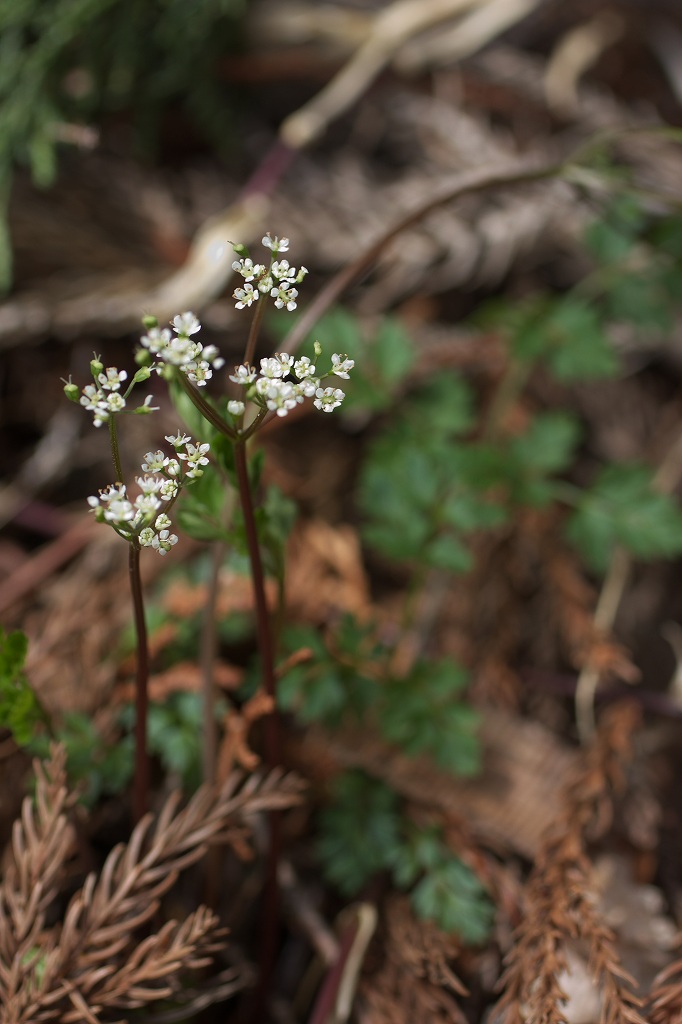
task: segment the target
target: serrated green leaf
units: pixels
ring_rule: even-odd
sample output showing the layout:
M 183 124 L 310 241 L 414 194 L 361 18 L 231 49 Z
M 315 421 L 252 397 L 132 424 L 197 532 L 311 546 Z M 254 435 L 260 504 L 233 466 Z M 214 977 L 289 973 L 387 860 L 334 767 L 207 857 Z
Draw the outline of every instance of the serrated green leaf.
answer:
M 546 326 L 550 345 L 547 356 L 550 367 L 558 379 L 569 381 L 581 379 L 593 379 L 612 376 L 617 372 L 619 364 L 618 359 L 609 341 L 596 308 L 571 295 L 555 303 L 547 319 Z
M 481 944 L 488 938 L 494 914 L 494 910 L 482 886 L 474 874 L 458 858 L 452 857 L 449 861 L 427 872 L 414 889 L 411 897 L 413 906 L 418 916 L 433 921 L 445 932 L 458 934 L 466 943 Z
M 456 698 L 467 683 L 467 673 L 449 658 L 436 662 L 419 662 L 408 677 L 388 680 L 381 690 L 381 701 L 377 709 L 377 719 L 383 735 L 389 742 L 397 744 L 408 755 L 429 754 L 439 766 L 458 774 L 470 775 L 478 772 L 480 753 L 477 732 L 480 716 L 471 708 Z
M 580 425 L 574 416 L 560 412 L 548 412 L 535 416 L 528 431 L 524 435 L 513 440 L 511 446 L 511 452 L 520 469 L 534 473 L 556 473 L 564 470 L 571 464 L 580 435 Z
M 433 567 L 459 573 L 469 572 L 473 565 L 473 557 L 471 551 L 453 535 L 441 534 L 424 545 L 422 557 L 425 563 Z
M 317 847 L 326 876 L 345 896 L 354 896 L 376 874 L 390 867 L 395 849 L 399 845 L 401 825 L 398 796 L 388 786 L 357 771 L 346 773 L 337 780 L 333 788 L 334 803 L 320 813 L 321 831 Z
M 645 560 L 674 556 L 682 552 L 682 513 L 676 503 L 669 496 L 658 493 L 653 489 L 651 471 L 641 466 L 622 465 L 608 467 L 601 472 L 592 488 L 581 496 L 567 527 L 567 534 L 591 567 L 601 573 L 607 568 L 614 545 L 621 544 L 636 557 Z

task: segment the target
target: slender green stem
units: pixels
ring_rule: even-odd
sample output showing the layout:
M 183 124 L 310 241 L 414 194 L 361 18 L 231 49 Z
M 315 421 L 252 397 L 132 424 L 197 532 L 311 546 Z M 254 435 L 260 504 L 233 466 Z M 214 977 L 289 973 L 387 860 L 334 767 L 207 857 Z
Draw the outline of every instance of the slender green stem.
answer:
M 147 811 L 149 784 L 149 761 L 147 743 L 149 657 L 143 595 L 140 572 L 140 549 L 137 542 L 130 542 L 129 547 L 129 575 L 133 607 L 137 657 L 135 703 L 136 716 L 135 721 L 135 765 L 133 791 L 133 814 L 135 822 L 139 821 Z

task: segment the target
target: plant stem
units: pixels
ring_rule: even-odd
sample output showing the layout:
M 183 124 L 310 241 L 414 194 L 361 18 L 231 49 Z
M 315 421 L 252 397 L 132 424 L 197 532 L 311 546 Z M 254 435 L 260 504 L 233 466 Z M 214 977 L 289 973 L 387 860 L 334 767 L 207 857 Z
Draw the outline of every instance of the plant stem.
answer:
M 255 604 L 257 633 L 263 682 L 266 692 L 276 700 L 276 679 L 273 634 L 265 591 L 265 579 L 258 537 L 249 477 L 245 441 L 239 441 L 233 446 L 240 499 L 250 560 Z M 252 1018 L 254 1022 L 262 1020 L 275 963 L 279 928 L 281 896 L 278 879 L 278 868 L 281 852 L 281 816 L 276 811 L 270 814 L 270 841 L 267 858 L 259 980 L 259 984 L 255 994 Z M 267 764 L 272 768 L 281 763 L 281 736 L 279 715 L 276 706 L 265 722 L 265 751 Z
M 148 691 L 149 661 L 146 625 L 140 571 L 140 548 L 136 542 L 130 542 L 129 547 L 129 575 L 133 607 L 136 644 L 135 739 L 135 768 L 133 790 L 133 821 L 138 822 L 147 811 L 149 784 L 149 760 L 147 746 Z
M 109 431 L 111 452 L 114 464 L 115 474 L 115 479 L 117 483 L 123 483 L 123 473 L 117 434 L 116 415 L 109 415 Z
M 220 571 L 225 554 L 225 543 L 216 540 L 211 549 L 211 572 L 202 620 L 200 659 L 201 667 L 203 706 L 203 768 L 204 782 L 211 785 L 215 780 L 217 741 L 217 733 L 214 715 L 215 707 L 215 688 L 213 680 L 214 666 L 217 647 L 216 620 L 216 607 L 218 592 Z
M 273 636 L 265 589 L 265 578 L 257 533 L 256 523 L 247 465 L 246 446 L 242 440 L 234 444 L 235 463 L 239 492 L 251 569 L 255 604 L 257 637 L 265 692 L 274 699 L 276 695 L 276 680 Z M 276 767 L 281 761 L 281 743 L 278 717 L 276 711 L 267 718 L 266 741 L 266 759 L 270 767 Z
M 256 304 L 255 310 L 251 324 L 244 355 L 243 362 L 246 366 L 250 366 L 254 358 L 257 338 L 265 308 L 265 299 L 263 296 Z

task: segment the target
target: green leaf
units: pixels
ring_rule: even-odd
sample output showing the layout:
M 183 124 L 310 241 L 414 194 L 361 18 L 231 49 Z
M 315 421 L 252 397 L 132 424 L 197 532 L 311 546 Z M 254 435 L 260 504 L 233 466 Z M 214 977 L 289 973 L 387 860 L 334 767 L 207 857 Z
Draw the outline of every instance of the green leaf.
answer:
M 612 376 L 618 371 L 619 361 L 605 333 L 599 313 L 595 307 L 578 298 L 570 295 L 554 303 L 545 323 L 549 345 L 547 357 L 551 369 L 558 379 L 568 381 L 583 379 L 595 379 Z
M 640 201 L 631 196 L 623 195 L 613 199 L 600 218 L 589 225 L 585 234 L 585 241 L 588 249 L 599 263 L 609 265 L 623 263 L 631 253 L 645 226 L 646 220 Z
M 466 686 L 468 679 L 466 672 L 450 659 L 444 659 L 437 662 L 418 662 L 410 676 L 387 681 L 381 692 L 381 702 L 377 710 L 378 721 L 383 735 L 389 742 L 397 744 L 407 755 L 430 754 L 438 765 L 456 774 L 471 775 L 476 773 L 480 766 L 480 750 L 477 735 L 479 716 L 471 707 L 458 700 L 457 696 Z
M 417 884 L 412 894 L 412 904 L 418 916 L 433 921 L 445 932 L 458 934 L 466 943 L 479 944 L 485 942 L 489 935 L 494 915 L 494 909 L 487 897 L 484 888 L 470 869 L 454 856 L 438 866 L 429 870 Z
M 19 746 L 27 746 L 38 732 L 46 726 L 46 716 L 28 682 L 24 673 L 24 664 L 27 652 L 27 636 L 20 631 L 7 633 L 0 628 L 0 727 L 8 729 Z
M 229 519 L 235 500 L 234 492 L 214 466 L 208 465 L 201 477 L 193 481 L 191 486 L 183 489 L 176 513 L 177 521 L 182 530 L 195 540 L 208 542 L 218 540 L 229 541 L 231 534 Z
M 191 792 L 197 788 L 202 779 L 202 698 L 200 693 L 179 692 L 171 694 L 163 705 L 154 703 L 150 705 L 148 721 L 148 743 L 150 752 L 158 757 L 165 771 L 180 778 L 186 791 Z
M 591 567 L 598 572 L 606 571 L 614 545 L 620 544 L 638 558 L 645 560 L 675 556 L 682 552 L 682 513 L 677 505 L 669 496 L 658 493 L 653 489 L 651 470 L 633 464 L 606 467 L 599 475 L 592 488 L 580 496 L 567 528 L 568 535 Z
M 511 446 L 511 452 L 521 469 L 533 473 L 556 473 L 565 470 L 572 462 L 580 433 L 580 426 L 575 417 L 563 412 L 549 412 L 535 416 L 528 431 L 524 435 L 513 440 Z
M 288 628 L 283 634 L 284 649 L 291 653 L 307 647 L 313 652 L 313 659 L 288 671 L 278 684 L 278 702 L 282 708 L 292 711 L 304 722 L 321 721 L 331 727 L 338 727 L 349 713 L 359 721 L 365 717 L 377 700 L 380 684 L 362 668 L 383 653 L 383 649 L 373 642 L 371 628 L 361 626 L 348 614 L 343 617 L 334 637 L 334 649 L 338 654 L 338 658 L 330 653 L 319 633 L 311 627 Z
M 376 874 L 389 868 L 396 848 L 399 844 L 401 823 L 398 797 L 389 787 L 359 771 L 352 771 L 338 778 L 333 787 L 333 803 L 320 814 L 321 833 L 317 847 L 326 876 L 345 896 L 354 896 Z
M 441 534 L 426 544 L 423 551 L 423 559 L 428 565 L 458 573 L 465 573 L 473 567 L 473 559 L 471 551 L 453 535 Z

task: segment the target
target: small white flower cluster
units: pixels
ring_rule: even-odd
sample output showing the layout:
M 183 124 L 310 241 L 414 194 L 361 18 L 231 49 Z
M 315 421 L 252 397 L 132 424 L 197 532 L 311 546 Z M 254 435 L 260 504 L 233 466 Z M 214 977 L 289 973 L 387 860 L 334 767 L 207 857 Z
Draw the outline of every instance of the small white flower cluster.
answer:
M 92 412 L 94 417 L 94 426 L 99 427 L 108 421 L 111 415 L 124 411 L 126 407 L 126 398 L 120 393 L 121 383 L 127 379 L 127 372 L 113 367 L 106 367 L 96 376 L 97 384 L 86 385 L 83 389 L 80 403 L 88 411 Z M 149 412 L 154 411 L 150 405 L 153 396 L 148 394 L 142 406 L 135 410 Z
M 213 374 L 213 370 L 222 367 L 224 363 L 216 346 L 212 345 L 203 346 L 201 342 L 192 340 L 192 336 L 200 330 L 201 325 L 198 319 L 191 311 L 174 316 L 172 323 L 174 335 L 169 328 L 160 329 L 157 325 L 149 327 L 147 334 L 140 339 L 142 346 L 156 357 L 155 367 L 160 373 L 166 363 L 178 367 L 196 386 L 204 386 Z
M 170 531 L 172 524 L 167 512 L 177 497 L 183 483 L 200 477 L 204 471 L 202 467 L 208 463 L 209 443 L 192 444 L 191 438 L 178 432 L 176 436 L 169 435 L 165 439 L 173 446 L 176 457 L 169 457 L 161 450 L 147 453 L 141 467 L 146 475 L 135 477 L 140 493 L 131 502 L 125 484 L 114 483 L 87 501 L 99 521 L 109 523 L 121 537 L 129 541 L 137 540 L 142 547 L 151 547 L 163 556 L 178 542 L 178 537 Z
M 346 379 L 354 365 L 353 359 L 337 354 L 333 354 L 329 371 L 318 377 L 316 366 L 307 355 L 296 359 L 288 353 L 277 353 L 260 361 L 260 374 L 252 367 L 243 364 L 236 367 L 229 379 L 245 388 L 245 397 L 264 409 L 275 412 L 278 416 L 283 417 L 298 404 L 303 402 L 306 397 L 315 399 L 313 403 L 318 410 L 329 412 L 340 406 L 346 394 L 340 389 L 332 387 L 321 387 L 321 381 L 326 377 L 334 375 Z M 228 412 L 235 416 L 242 416 L 245 406 L 243 401 L 233 401 L 228 404 Z
M 270 265 L 255 263 L 247 257 L 233 262 L 232 267 L 244 280 L 244 286 L 236 288 L 233 294 L 238 309 L 249 308 L 261 295 L 268 295 L 275 300 L 274 306 L 292 311 L 297 308 L 298 289 L 294 286 L 301 283 L 309 271 L 303 266 L 297 271 L 295 267 L 291 267 L 287 259 L 272 260 Z M 290 241 L 286 238 L 279 239 L 268 234 L 262 238 L 262 244 L 272 252 L 273 256 L 288 251 Z

